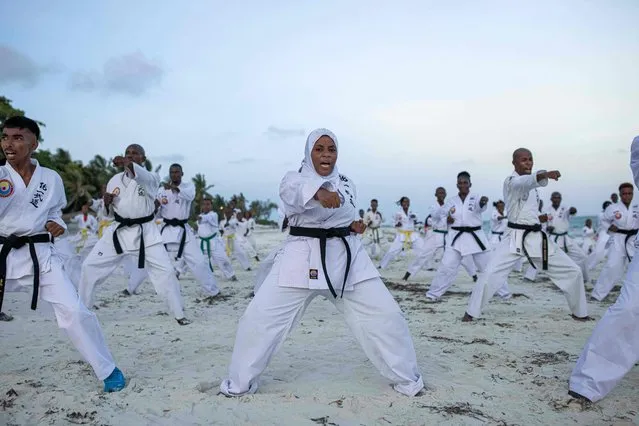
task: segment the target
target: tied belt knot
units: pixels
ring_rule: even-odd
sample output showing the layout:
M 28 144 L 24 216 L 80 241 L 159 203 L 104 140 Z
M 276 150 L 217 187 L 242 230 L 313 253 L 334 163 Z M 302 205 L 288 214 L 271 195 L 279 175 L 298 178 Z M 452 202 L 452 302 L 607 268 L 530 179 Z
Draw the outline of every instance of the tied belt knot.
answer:
M 462 226 L 452 226 L 451 229 L 457 231 L 457 233 L 453 239 L 451 243 L 451 248 L 455 243 L 456 241 L 462 234 L 467 233 L 471 234 L 482 251 L 486 251 L 486 248 L 479 237 L 475 232 L 481 230 L 481 226 L 472 227 Z
M 290 226 L 289 236 L 295 236 L 315 238 L 319 239 L 320 247 L 320 253 L 322 266 L 326 281 L 330 291 L 334 298 L 337 298 L 337 294 L 331 282 L 327 271 L 326 260 L 326 243 L 328 238 L 340 238 L 345 246 L 347 256 L 343 284 L 340 297 L 343 297 L 344 289 L 345 289 L 348 276 L 350 270 L 351 258 L 352 257 L 350 247 L 346 239 L 351 233 L 350 227 L 332 228 L 325 229 L 319 228 L 311 228 Z
M 36 310 L 39 290 L 40 276 L 40 267 L 39 262 L 35 248 L 35 243 L 52 243 L 54 238 L 47 234 L 37 234 L 29 236 L 18 236 L 13 234 L 6 237 L 0 235 L 0 244 L 2 244 L 0 251 L 0 311 L 2 306 L 5 288 L 7 269 L 7 259 L 11 250 L 15 249 L 19 249 L 27 245 L 29 246 L 29 252 L 33 265 L 34 273 L 33 292 L 31 306 L 31 310 Z
M 522 249 L 524 254 L 531 265 L 535 269 L 537 269 L 528 252 L 525 245 L 525 240 L 528 235 L 532 232 L 537 232 L 541 233 L 542 237 L 542 270 L 548 270 L 548 241 L 547 236 L 542 230 L 541 224 L 529 225 L 520 224 L 508 222 L 507 226 L 512 229 L 519 230 L 524 230 L 522 238 Z
M 114 217 L 118 225 L 113 233 L 113 242 L 115 250 L 118 255 L 123 253 L 123 251 L 117 235 L 117 231 L 125 227 L 139 226 L 140 230 L 140 243 L 138 261 L 138 269 L 143 269 L 145 264 L 145 254 L 144 231 L 142 225 L 145 223 L 153 221 L 154 217 L 153 213 L 148 216 L 139 218 L 124 218 L 115 213 L 114 212 Z
M 568 232 L 553 232 L 555 231 L 549 233 L 551 234 L 549 235 L 554 236 L 554 242 L 558 244 L 558 241 L 559 237 L 565 237 L 568 235 Z M 566 238 L 564 238 L 563 241 L 563 249 L 567 254 L 568 252 L 567 243 Z
M 175 261 L 181 258 L 183 254 L 184 249 L 186 240 L 186 229 L 185 225 L 186 225 L 189 219 L 178 219 L 174 218 L 172 219 L 168 219 L 164 218 L 163 220 L 164 224 L 160 231 L 161 235 L 167 226 L 179 227 L 183 230 L 179 245 L 178 252 Z
M 624 248 L 626 253 L 626 257 L 627 257 L 629 261 L 632 261 L 632 257 L 629 255 L 627 247 L 628 242 L 631 237 L 637 235 L 639 231 L 638 229 L 617 229 L 615 232 L 626 236 L 624 240 Z
M 491 231 L 491 234 L 494 235 L 498 235 L 498 239 L 501 243 L 502 240 L 502 237 L 504 234 L 503 230 L 502 232 L 495 231 Z

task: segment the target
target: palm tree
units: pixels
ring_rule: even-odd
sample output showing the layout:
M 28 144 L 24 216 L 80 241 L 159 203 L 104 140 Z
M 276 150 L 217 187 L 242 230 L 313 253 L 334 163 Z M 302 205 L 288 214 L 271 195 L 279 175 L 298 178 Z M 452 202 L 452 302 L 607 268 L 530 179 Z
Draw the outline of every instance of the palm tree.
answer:
M 65 192 L 67 197 L 67 206 L 63 209 L 65 212 L 74 211 L 80 208 L 83 203 L 88 201 L 91 196 L 91 194 L 95 192 L 96 188 L 85 180 L 85 175 L 83 171 L 82 165 L 72 162 L 67 165 L 61 172 L 65 188 Z
M 193 213 L 198 214 L 200 210 L 200 206 L 201 202 L 205 197 L 212 199 L 213 197 L 208 191 L 215 186 L 213 185 L 207 185 L 206 179 L 204 174 L 197 173 L 192 179 L 192 181 L 195 187 L 195 197 L 193 205 Z

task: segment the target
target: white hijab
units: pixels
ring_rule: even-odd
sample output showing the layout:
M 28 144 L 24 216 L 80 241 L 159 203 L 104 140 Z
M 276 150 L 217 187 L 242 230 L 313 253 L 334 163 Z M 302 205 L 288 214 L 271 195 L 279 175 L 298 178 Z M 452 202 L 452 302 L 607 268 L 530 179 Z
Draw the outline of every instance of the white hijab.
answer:
M 306 143 L 304 160 L 302 162 L 301 174 L 305 177 L 316 179 L 320 179 L 327 183 L 331 184 L 333 191 L 337 190 L 339 182 L 339 173 L 336 164 L 330 175 L 324 176 L 319 175 L 316 171 L 312 161 L 311 154 L 315 144 L 322 136 L 329 136 L 334 142 L 339 155 L 338 141 L 334 133 L 327 129 L 323 128 L 319 128 L 311 132 L 307 138 Z

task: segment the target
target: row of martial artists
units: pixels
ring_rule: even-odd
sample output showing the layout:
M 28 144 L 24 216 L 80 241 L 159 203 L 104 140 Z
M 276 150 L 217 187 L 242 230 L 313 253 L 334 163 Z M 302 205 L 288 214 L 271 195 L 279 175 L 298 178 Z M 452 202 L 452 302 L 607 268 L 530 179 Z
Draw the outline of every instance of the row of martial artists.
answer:
M 446 235 L 450 232 L 449 243 L 453 250 L 443 258 L 436 277 L 426 296 L 429 301 L 437 301 L 452 284 L 460 262 L 476 280 L 474 270 L 476 261 L 480 271 L 485 266 L 489 252 L 485 236 L 481 230 L 482 216 L 488 200 L 484 197 L 479 199 L 479 206 L 474 195 L 469 196 L 470 175 L 463 171 L 458 177 L 459 195 L 445 203 L 445 189 L 440 187 L 436 191 L 437 204 L 432 207 L 427 222 L 434 227 L 423 239 L 415 231 L 416 215 L 409 210 L 410 200 L 404 196 L 400 201 L 402 208 L 395 216 L 397 235 L 379 266 L 383 268 L 410 243 L 415 250 L 415 257 L 402 279 L 406 280 L 434 258 L 435 251 L 444 247 Z M 595 286 L 592 297 L 597 300 L 602 300 L 622 275 L 624 259 L 630 259 L 629 251 L 634 237 L 631 231 L 638 226 L 632 223 L 632 185 L 625 183 L 619 189 L 623 201 L 608 208 L 600 218 L 600 242 L 589 258 L 568 234 L 570 218 L 578 212 L 574 207 L 567 208 L 561 205 L 561 193 L 555 192 L 551 195 L 551 205 L 545 209 L 539 209 L 539 217 L 543 228 L 558 246 L 568 254 L 581 268 L 584 281 L 588 282 L 588 271 L 601 256 L 609 232 L 618 234 L 613 239 L 621 240 L 610 249 L 611 255 Z M 507 225 L 504 201 L 498 200 L 491 219 L 491 237 L 490 244 L 493 248 L 501 240 Z M 364 217 L 365 223 L 376 226 L 369 234 L 378 231 L 381 216 L 376 211 L 376 200 L 372 200 L 371 208 Z M 534 282 L 537 269 L 530 265 L 524 277 Z M 506 299 L 511 297 L 506 283 L 499 289 L 499 296 Z M 515 265 L 515 269 L 521 270 L 522 260 Z M 470 234 L 464 241 L 462 233 Z M 622 233 L 629 229 L 631 235 Z

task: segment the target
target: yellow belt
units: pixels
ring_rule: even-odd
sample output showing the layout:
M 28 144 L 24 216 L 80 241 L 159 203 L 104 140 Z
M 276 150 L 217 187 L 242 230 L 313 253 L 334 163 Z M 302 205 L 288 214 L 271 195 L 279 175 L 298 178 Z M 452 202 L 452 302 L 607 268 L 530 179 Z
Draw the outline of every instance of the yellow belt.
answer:
M 235 237 L 235 234 L 231 234 L 226 236 L 225 237 L 226 242 L 225 249 L 227 256 L 230 257 L 233 249 L 233 241 Z
M 398 230 L 399 233 L 404 235 L 405 238 L 403 243 L 404 249 L 409 250 L 411 249 L 412 245 L 411 236 L 414 231 L 404 230 Z
M 76 252 L 79 253 L 84 247 L 88 238 L 88 231 L 86 228 L 80 230 L 81 236 L 81 238 L 79 242 L 76 246 Z
M 112 221 L 110 220 L 101 220 L 99 223 L 98 234 L 99 238 L 101 238 L 103 233 L 104 229 L 111 225 Z

